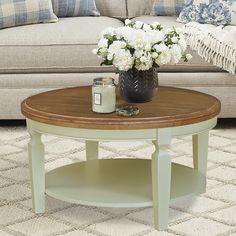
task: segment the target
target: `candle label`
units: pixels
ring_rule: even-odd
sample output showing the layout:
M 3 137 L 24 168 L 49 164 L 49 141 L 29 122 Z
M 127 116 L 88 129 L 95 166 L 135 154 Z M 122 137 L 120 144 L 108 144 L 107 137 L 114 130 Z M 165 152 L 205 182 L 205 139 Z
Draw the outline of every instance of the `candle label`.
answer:
M 101 105 L 101 95 L 102 97 L 101 93 L 94 93 L 94 104 L 97 105 Z

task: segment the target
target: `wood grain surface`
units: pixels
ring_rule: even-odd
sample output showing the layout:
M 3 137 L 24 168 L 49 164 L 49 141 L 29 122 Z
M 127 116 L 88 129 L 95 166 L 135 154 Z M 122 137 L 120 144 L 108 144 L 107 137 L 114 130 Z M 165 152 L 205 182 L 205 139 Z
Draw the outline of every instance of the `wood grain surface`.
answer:
M 30 97 L 23 101 L 21 107 L 23 115 L 29 119 L 43 123 L 66 127 L 73 127 L 95 129 L 102 129 L 109 130 L 121 129 L 125 130 L 130 129 L 143 129 L 180 126 L 190 124 L 196 123 L 210 119 L 217 116 L 220 111 L 220 104 L 219 100 L 212 96 L 206 94 L 184 89 L 168 87 L 159 87 L 156 95 L 153 101 L 145 103 L 131 104 L 138 107 L 140 111 L 139 115 L 132 117 L 125 117 L 119 116 L 115 113 L 109 114 L 100 114 L 92 112 L 92 91 L 91 87 L 75 87 L 51 91 L 43 93 Z M 126 102 L 117 93 L 117 107 L 124 105 L 131 105 Z

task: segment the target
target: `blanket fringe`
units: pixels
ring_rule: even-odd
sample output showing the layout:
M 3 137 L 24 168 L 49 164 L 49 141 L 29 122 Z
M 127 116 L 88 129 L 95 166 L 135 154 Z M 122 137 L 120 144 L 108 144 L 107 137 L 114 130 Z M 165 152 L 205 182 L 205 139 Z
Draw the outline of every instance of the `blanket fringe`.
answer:
M 197 51 L 198 54 L 208 62 L 227 71 L 232 74 L 236 76 L 236 50 L 233 46 L 226 43 L 216 38 L 213 34 L 213 30 L 216 30 L 216 28 L 207 30 L 197 27 L 196 24 L 190 23 L 185 26 L 185 32 L 187 43 L 191 49 Z M 223 33 L 223 28 L 218 29 Z

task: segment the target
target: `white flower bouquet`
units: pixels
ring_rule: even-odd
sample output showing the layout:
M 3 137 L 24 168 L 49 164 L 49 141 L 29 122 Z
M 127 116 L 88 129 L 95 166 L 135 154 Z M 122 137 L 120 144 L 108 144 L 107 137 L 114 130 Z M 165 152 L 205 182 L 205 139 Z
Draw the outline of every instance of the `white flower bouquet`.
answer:
M 148 24 L 138 21 L 132 21 L 128 19 L 125 22 L 125 26 L 117 28 L 108 27 L 101 33 L 101 37 L 98 43 L 98 48 L 94 49 L 93 53 L 97 55 L 102 61 L 101 65 L 113 65 L 120 71 L 127 71 L 131 69 L 136 69 L 140 71 L 145 71 L 155 67 L 159 67 L 165 64 L 177 64 L 182 58 L 185 62 L 192 58 L 191 54 L 186 54 L 186 42 L 181 29 L 164 29 L 161 24 L 156 22 L 152 24 Z

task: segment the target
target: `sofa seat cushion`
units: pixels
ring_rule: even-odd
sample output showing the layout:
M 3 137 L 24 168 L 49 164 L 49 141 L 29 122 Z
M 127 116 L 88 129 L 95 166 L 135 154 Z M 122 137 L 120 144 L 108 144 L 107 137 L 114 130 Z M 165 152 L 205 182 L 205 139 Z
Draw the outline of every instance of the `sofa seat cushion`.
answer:
M 123 23 L 117 19 L 106 17 L 73 17 L 69 18 L 61 18 L 57 24 L 49 24 L 31 25 L 6 29 L 0 31 L 0 56 L 5 59 L 0 61 L 0 73 L 9 73 L 60 72 L 80 72 L 112 70 L 112 68 L 100 67 L 100 63 L 97 57 L 92 54 L 92 49 L 95 48 L 99 38 L 100 32 L 107 27 L 119 27 L 123 25 Z
M 159 71 L 178 72 L 211 72 L 222 71 L 221 69 L 209 63 L 208 63 L 203 59 L 194 51 L 189 48 L 188 47 L 187 52 L 192 54 L 193 58 L 188 62 L 181 62 L 176 65 L 170 65 L 162 66 Z M 134 20 L 142 21 L 146 23 L 152 23 L 156 21 L 163 25 L 166 28 L 174 28 L 183 27 L 184 24 L 180 23 L 176 21 L 177 17 L 175 16 L 142 16 L 134 18 Z

